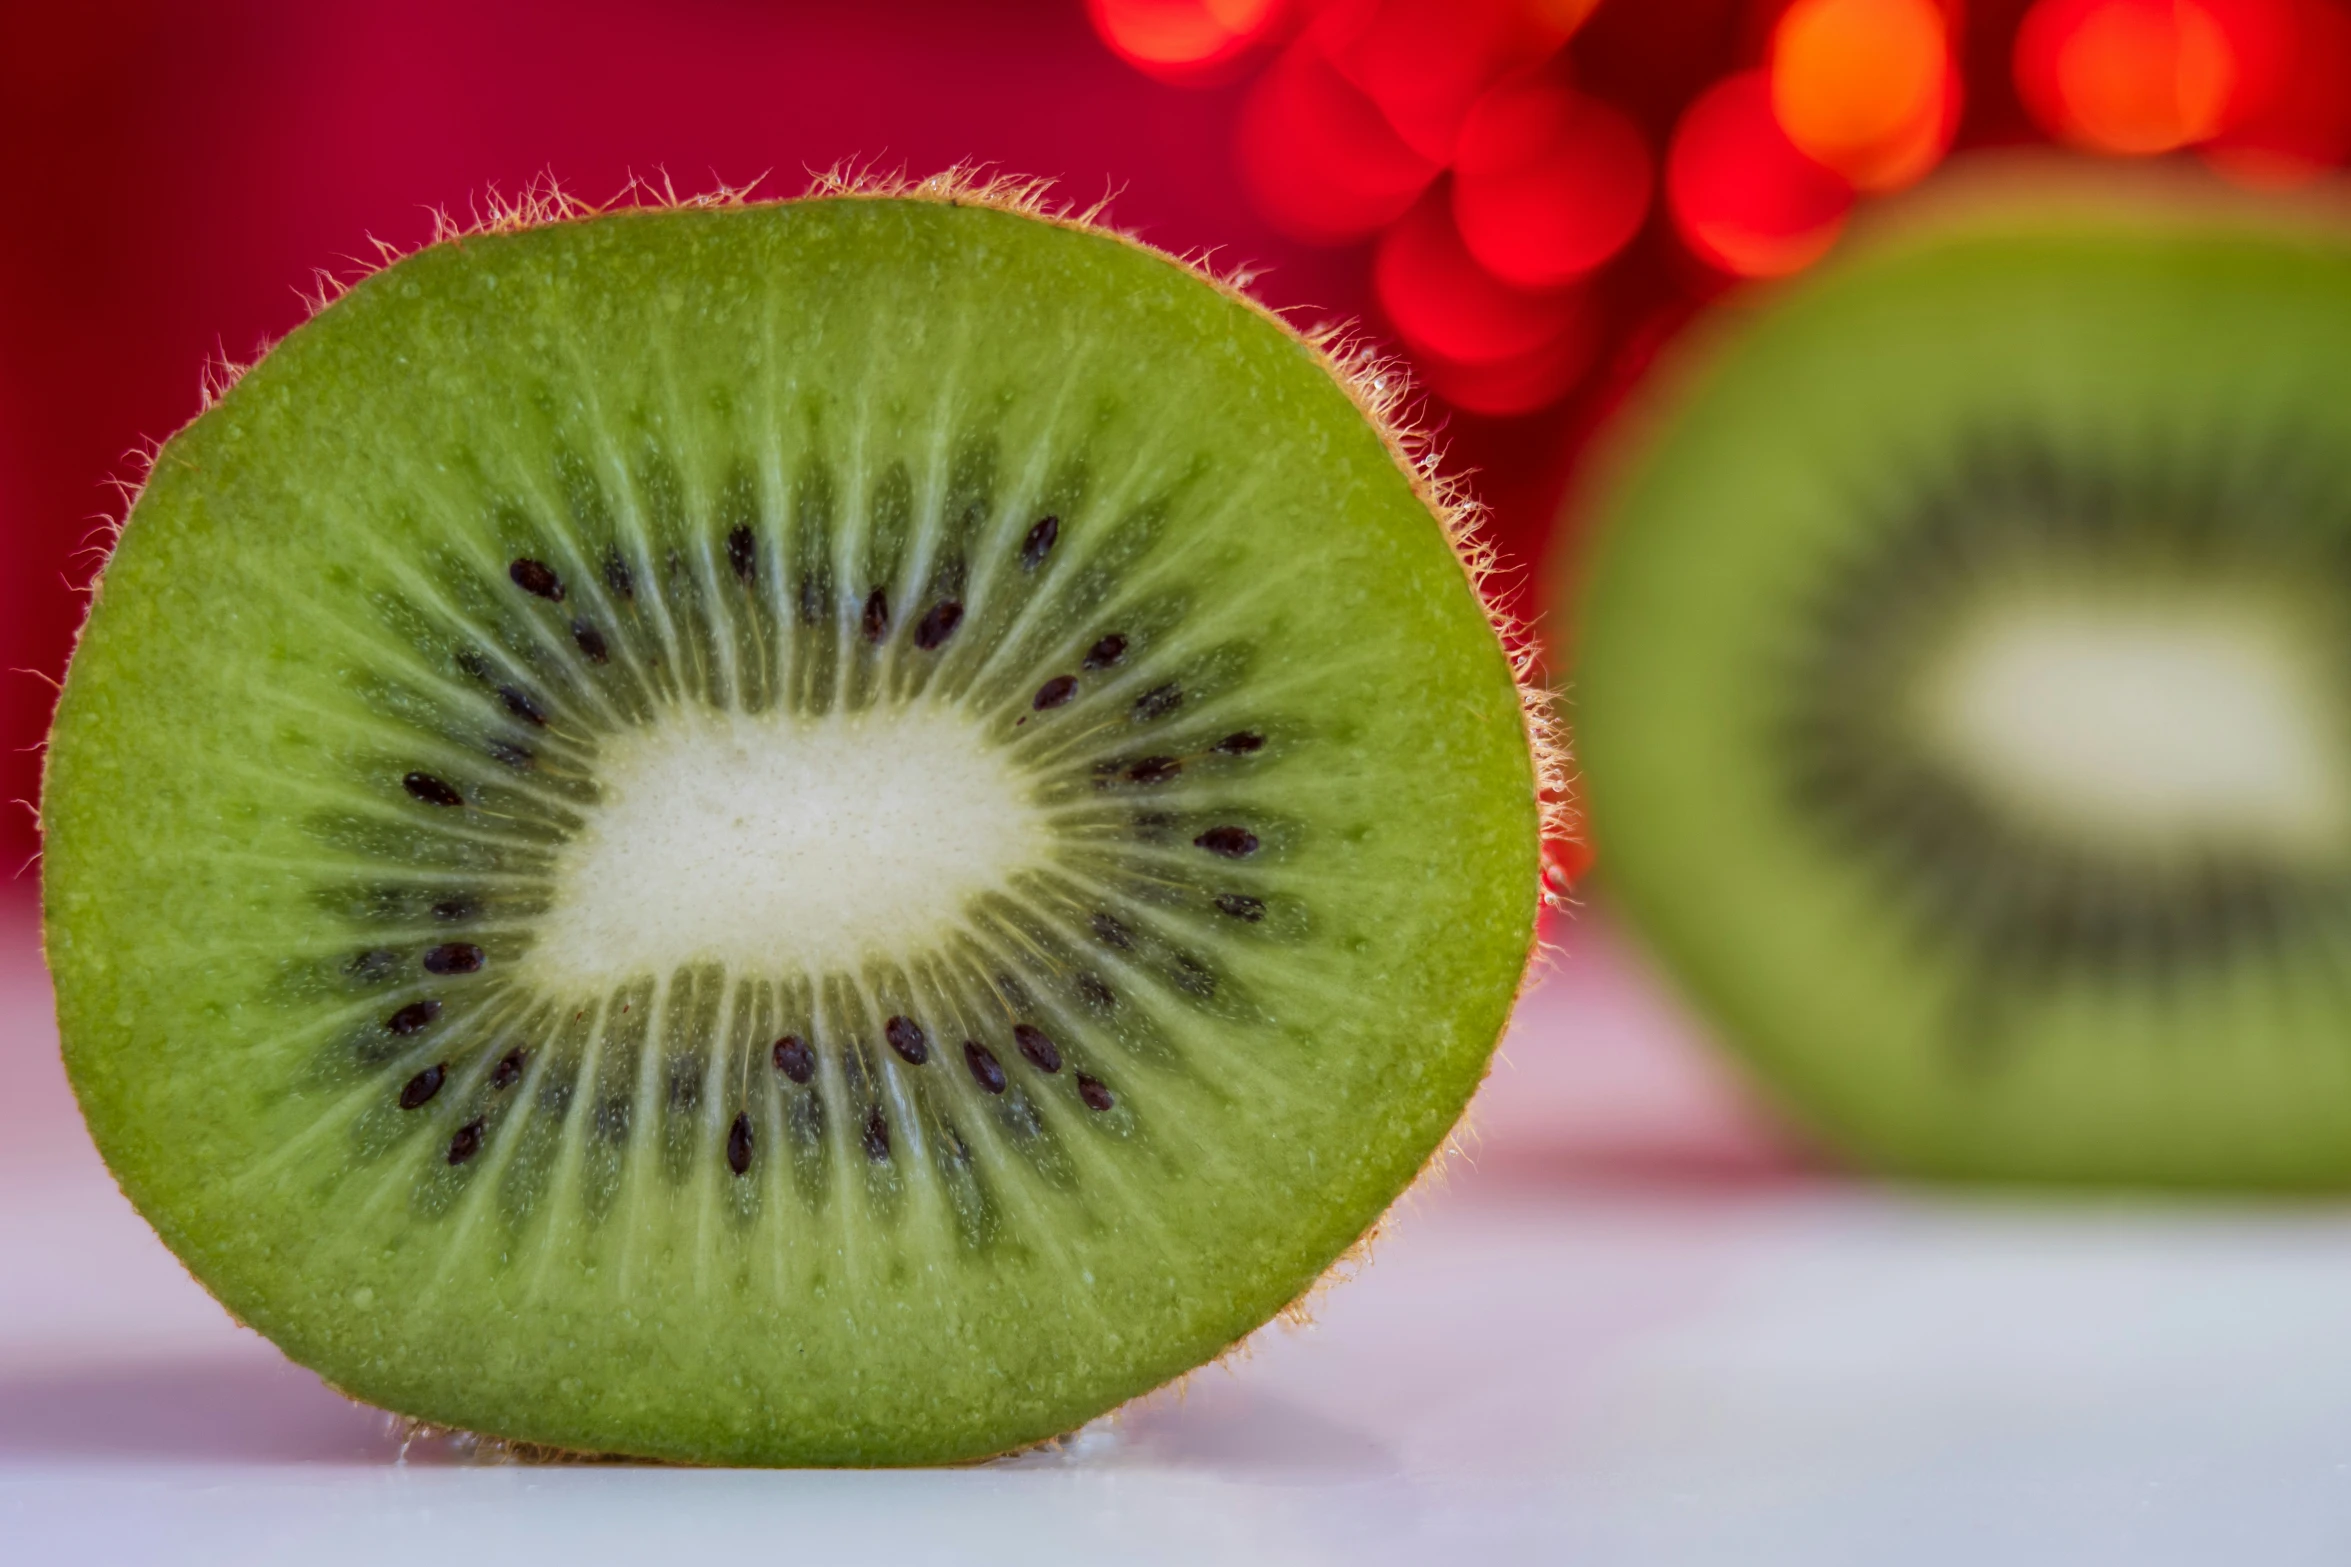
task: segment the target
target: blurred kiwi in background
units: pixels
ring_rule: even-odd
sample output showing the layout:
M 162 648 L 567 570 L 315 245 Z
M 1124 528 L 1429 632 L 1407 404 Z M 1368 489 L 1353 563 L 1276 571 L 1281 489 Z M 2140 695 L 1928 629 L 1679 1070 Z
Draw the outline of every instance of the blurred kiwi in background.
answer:
M 1783 1103 L 1852 1160 L 1892 1173 L 2037 1181 L 2306 1188 L 2351 1185 L 2351 220 L 2335 191 L 2260 198 L 2175 171 L 2009 161 L 1964 171 L 1894 209 L 1815 274 L 1719 310 L 1621 417 L 1580 506 L 1595 529 L 1553 596 L 1601 886 Z

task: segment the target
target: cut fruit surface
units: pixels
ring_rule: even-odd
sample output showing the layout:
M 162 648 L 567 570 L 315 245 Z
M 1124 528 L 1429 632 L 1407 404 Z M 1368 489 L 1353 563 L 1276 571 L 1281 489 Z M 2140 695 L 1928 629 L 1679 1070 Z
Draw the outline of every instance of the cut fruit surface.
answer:
M 1309 1287 L 1430 1158 L 1483 1073 L 1533 940 L 1539 831 L 1528 732 L 1509 660 L 1426 494 L 1317 351 L 1235 294 L 1118 237 L 977 202 L 845 197 L 756 207 L 626 213 L 437 245 L 370 278 L 293 334 L 162 452 L 107 570 L 59 710 L 44 798 L 46 932 L 70 1074 L 101 1150 L 138 1207 L 228 1308 L 350 1393 L 424 1419 L 541 1445 L 712 1462 L 917 1462 L 974 1458 L 1052 1436 L 1219 1353 Z
M 1613 890 L 1787 1100 L 1861 1160 L 1896 1170 L 2038 1179 L 2331 1186 L 2351 1181 L 2351 665 L 2351 242 L 2332 229 L 2205 201 L 2131 196 L 2079 205 L 1989 202 L 1888 239 L 1803 285 L 1690 362 L 1616 486 L 1580 610 L 1576 726 L 1601 868 Z

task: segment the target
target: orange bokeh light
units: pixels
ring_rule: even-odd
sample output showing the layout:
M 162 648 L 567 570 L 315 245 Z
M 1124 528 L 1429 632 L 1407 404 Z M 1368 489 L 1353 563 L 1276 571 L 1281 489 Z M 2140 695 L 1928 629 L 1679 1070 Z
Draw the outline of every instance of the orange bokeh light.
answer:
M 1773 111 L 1795 146 L 1863 190 L 1890 190 L 1917 180 L 1940 159 L 1956 126 L 1959 83 L 1951 56 L 1947 19 L 1933 0 L 1796 0 L 1774 26 L 1769 65 Z
M 2239 87 L 2241 48 L 2218 9 L 2197 0 L 2040 0 L 2020 25 L 2015 52 L 2016 81 L 2029 108 L 2051 133 L 2088 149 L 2127 156 L 2157 154 L 2202 141 L 2222 129 Z M 2251 8 L 2232 8 L 2249 20 L 2259 14 Z
M 1087 10 L 1098 35 L 1126 63 L 1163 80 L 1190 83 L 1212 80 L 1265 36 L 1280 16 L 1283 0 L 1087 0 Z
M 1651 184 L 1650 154 L 1637 126 L 1621 112 L 1600 101 L 1547 82 L 1521 79 L 1501 84 L 1481 98 L 1462 128 L 1454 164 L 1453 213 L 1467 248 L 1483 267 L 1505 281 L 1526 288 L 1557 286 L 1591 271 L 1613 257 L 1636 233 L 1648 209 Z
M 1746 277 L 1776 276 L 1800 270 L 1827 252 L 1841 231 L 1853 199 L 1852 186 L 1790 141 L 1774 113 L 1767 74 L 1761 70 L 1739 73 L 1715 84 L 1689 106 L 1676 128 L 1667 161 L 1666 186 L 1668 206 L 1679 233 L 1697 255 L 1722 270 Z
M 1405 212 L 1440 171 L 1440 164 L 1417 153 L 1398 136 L 1376 104 L 1341 76 L 1307 39 L 1293 44 L 1252 86 L 1236 126 L 1236 151 L 1242 176 L 1258 209 L 1277 227 L 1295 237 L 1315 243 L 1343 243 L 1369 236 Z

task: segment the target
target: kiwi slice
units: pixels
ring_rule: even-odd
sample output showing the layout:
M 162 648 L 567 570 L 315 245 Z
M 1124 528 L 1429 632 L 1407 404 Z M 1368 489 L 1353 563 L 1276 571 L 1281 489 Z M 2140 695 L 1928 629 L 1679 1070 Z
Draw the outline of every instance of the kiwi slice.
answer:
M 2351 1182 L 2351 242 L 2333 225 L 2144 190 L 2085 202 L 1970 199 L 1889 236 L 1720 333 L 1654 399 L 1603 503 L 1602 532 L 1581 602 L 1575 724 L 1604 882 L 1759 1068 L 1837 1147 L 1896 1172 L 2050 1180 L 2305 1186 Z
M 421 1419 L 547 1447 L 715 1462 L 863 1463 L 964 1460 L 1043 1440 L 1218 1354 L 1306 1290 L 1430 1159 L 1482 1075 L 1527 963 L 1538 899 L 1536 766 L 1516 675 L 1448 530 L 1459 519 L 1331 356 L 1228 288 L 1137 244 L 992 191 L 934 190 L 610 215 L 462 236 L 386 267 L 299 328 L 160 452 L 105 572 L 52 735 L 44 803 L 46 932 L 70 1074 L 100 1148 L 137 1207 L 228 1309 L 349 1393 Z

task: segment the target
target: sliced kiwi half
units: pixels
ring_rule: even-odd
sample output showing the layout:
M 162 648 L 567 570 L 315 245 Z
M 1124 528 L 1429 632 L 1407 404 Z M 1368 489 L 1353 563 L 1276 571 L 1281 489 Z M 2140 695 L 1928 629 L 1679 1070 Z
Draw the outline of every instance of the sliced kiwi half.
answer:
M 1648 404 L 1601 504 L 1599 544 L 1576 606 L 1575 725 L 1603 882 L 1771 1083 L 1836 1146 L 1896 1172 L 2064 1181 L 2337 1187 L 2351 1181 L 2351 241 L 2339 225 L 2167 190 L 2058 201 L 1989 186 L 1903 227 L 1714 335 Z
M 290 335 L 159 453 L 106 570 L 60 704 L 45 780 L 45 927 L 70 1075 L 100 1149 L 136 1206 L 229 1310 L 349 1393 L 422 1420 L 548 1448 L 712 1462 L 860 1463 L 968 1460 L 1049 1438 L 1220 1353 L 1307 1289 L 1433 1156 L 1483 1072 L 1527 964 L 1538 897 L 1536 762 L 1515 671 L 1457 549 L 1452 511 L 1336 360 L 1231 289 L 1122 237 L 956 187 L 507 226 L 438 243 L 371 276 Z

